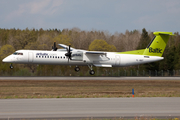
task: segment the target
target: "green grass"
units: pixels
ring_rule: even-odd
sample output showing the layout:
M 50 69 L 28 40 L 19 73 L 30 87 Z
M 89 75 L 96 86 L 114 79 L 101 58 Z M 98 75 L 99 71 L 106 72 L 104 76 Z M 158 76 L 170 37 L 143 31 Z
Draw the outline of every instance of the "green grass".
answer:
M 61 80 L 57 81 L 53 80 L 44 80 L 46 81 L 32 80 L 21 81 L 15 80 L 0 80 L 0 99 L 25 98 L 102 98 L 123 97 L 132 97 L 132 89 L 134 89 L 135 95 L 135 97 L 180 97 L 180 81 L 164 80 L 148 80 L 150 81 L 144 80 L 133 80 L 135 81 L 129 80 L 108 80 L 104 81 L 86 80 Z

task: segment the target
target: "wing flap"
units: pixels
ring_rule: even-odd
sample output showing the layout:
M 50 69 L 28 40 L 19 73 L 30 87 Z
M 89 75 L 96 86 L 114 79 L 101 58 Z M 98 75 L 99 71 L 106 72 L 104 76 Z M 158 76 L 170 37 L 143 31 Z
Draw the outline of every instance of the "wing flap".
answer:
M 86 52 L 86 54 L 93 55 L 106 55 L 106 52 L 94 52 L 96 51 L 92 52 L 93 51 L 89 52 Z
M 99 67 L 112 67 L 112 65 L 100 64 L 93 64 L 94 66 Z

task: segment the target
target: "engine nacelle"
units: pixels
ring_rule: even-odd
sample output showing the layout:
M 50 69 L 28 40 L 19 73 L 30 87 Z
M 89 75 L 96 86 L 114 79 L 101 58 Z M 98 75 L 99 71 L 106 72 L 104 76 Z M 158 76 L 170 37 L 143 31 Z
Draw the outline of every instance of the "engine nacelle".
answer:
M 78 61 L 83 61 L 83 52 L 79 51 L 76 51 L 72 52 L 71 56 L 71 60 Z

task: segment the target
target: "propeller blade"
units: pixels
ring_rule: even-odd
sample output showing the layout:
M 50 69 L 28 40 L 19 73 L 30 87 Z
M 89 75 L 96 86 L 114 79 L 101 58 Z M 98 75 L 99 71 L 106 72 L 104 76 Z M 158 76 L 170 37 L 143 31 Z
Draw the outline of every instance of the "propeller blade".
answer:
M 70 48 L 71 46 L 69 44 L 69 48 L 67 47 L 66 46 L 67 53 L 64 55 L 68 57 L 68 64 L 69 62 L 69 58 L 71 61 L 71 56 L 72 52 L 70 52 Z
M 56 42 L 54 42 L 54 45 L 52 47 L 53 51 L 57 51 Z
M 69 46 L 69 54 L 70 52 L 70 44 Z

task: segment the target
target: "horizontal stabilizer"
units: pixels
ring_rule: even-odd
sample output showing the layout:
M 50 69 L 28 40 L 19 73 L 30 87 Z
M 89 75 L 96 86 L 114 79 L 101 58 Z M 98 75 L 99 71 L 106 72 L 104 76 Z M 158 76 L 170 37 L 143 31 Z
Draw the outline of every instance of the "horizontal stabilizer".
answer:
M 170 35 L 174 36 L 175 35 L 171 32 L 160 32 L 156 31 L 158 32 L 153 32 L 154 35 Z

